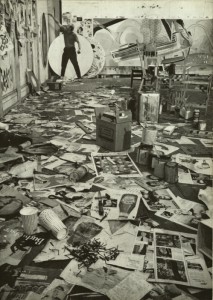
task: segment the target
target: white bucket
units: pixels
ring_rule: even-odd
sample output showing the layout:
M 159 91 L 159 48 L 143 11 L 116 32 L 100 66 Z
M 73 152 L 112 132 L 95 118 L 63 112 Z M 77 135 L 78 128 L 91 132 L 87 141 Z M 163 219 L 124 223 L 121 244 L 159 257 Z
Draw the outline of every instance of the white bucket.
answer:
M 53 234 L 58 240 L 62 240 L 62 239 L 66 238 L 67 234 L 67 228 L 55 213 L 52 209 L 46 209 L 42 211 L 39 216 L 39 223 L 48 230 L 50 230 Z
M 21 209 L 20 212 L 21 217 L 24 230 L 25 233 L 29 235 L 35 234 L 37 232 L 38 222 L 38 209 L 35 207 L 25 207 Z

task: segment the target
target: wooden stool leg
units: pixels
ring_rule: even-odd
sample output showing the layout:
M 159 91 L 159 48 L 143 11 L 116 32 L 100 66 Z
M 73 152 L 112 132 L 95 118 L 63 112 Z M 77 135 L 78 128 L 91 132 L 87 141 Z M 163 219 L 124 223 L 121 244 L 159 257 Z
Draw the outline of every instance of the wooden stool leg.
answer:
M 133 71 L 131 74 L 131 89 L 133 85 Z
M 144 78 L 143 78 L 140 84 L 140 86 L 138 92 L 141 92 L 145 81 Z

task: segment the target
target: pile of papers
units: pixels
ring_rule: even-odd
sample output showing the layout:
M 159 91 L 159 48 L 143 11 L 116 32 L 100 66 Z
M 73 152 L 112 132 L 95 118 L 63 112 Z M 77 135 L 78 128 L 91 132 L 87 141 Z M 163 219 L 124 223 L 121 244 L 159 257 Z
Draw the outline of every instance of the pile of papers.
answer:
M 113 300 L 128 300 L 153 299 L 152 294 L 170 299 L 194 299 L 200 289 L 211 289 L 211 277 L 203 255 L 199 252 L 197 231 L 201 221 L 212 216 L 211 189 L 213 162 L 211 156 L 191 156 L 181 146 L 193 145 L 195 147 L 213 148 L 209 139 L 198 140 L 183 134 L 178 140 L 170 136 L 164 137 L 163 130 L 171 124 L 159 124 L 159 135 L 153 148 L 155 153 L 170 156 L 178 165 L 178 183 L 173 185 L 153 175 L 151 166 L 144 167 L 135 162 L 135 155 L 142 138 L 142 125 L 132 125 L 132 148 L 125 152 L 110 152 L 99 147 L 96 142 L 95 108 L 109 106 L 113 108 L 125 98 L 102 87 L 97 92 L 50 92 L 26 99 L 24 103 L 11 111 L 3 121 L 9 125 L 9 131 L 0 131 L 0 138 L 3 142 L 0 148 L 0 238 L 0 266 L 2 277 L 0 281 L 0 291 L 6 299 L 26 299 L 30 300 L 45 299 L 72 299 L 87 296 L 91 299 L 104 295 Z M 47 208 L 53 210 L 66 227 L 67 233 L 65 240 L 57 240 L 52 234 L 39 224 L 36 235 L 28 236 L 24 234 L 19 212 L 24 206 L 35 206 L 41 212 Z M 180 192 L 197 188 L 196 197 L 187 198 Z M 90 244 L 90 254 L 84 256 Z M 76 179 L 71 175 L 77 171 Z M 91 257 L 99 258 L 90 262 Z

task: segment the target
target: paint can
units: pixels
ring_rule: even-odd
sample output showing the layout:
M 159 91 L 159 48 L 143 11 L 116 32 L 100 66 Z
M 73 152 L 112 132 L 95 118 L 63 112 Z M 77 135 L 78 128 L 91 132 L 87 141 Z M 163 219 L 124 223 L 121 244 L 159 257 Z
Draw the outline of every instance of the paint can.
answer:
M 172 162 L 167 162 L 165 165 L 165 181 L 172 184 L 178 182 L 178 164 L 175 162 L 170 161 Z
M 205 131 L 206 129 L 206 121 L 202 120 L 200 120 L 199 123 L 199 130 L 201 131 Z
M 146 166 L 150 164 L 151 152 L 151 151 L 153 147 L 152 145 L 148 145 L 141 143 L 139 147 L 137 149 L 136 162 L 142 165 Z
M 185 121 L 186 123 L 190 122 L 193 116 L 193 114 L 192 110 L 188 109 L 187 109 L 185 113 Z
M 149 166 L 153 169 L 154 169 L 158 159 L 158 155 L 152 151 L 151 152 L 151 166 Z
M 155 126 L 151 126 L 149 127 L 144 127 L 142 131 L 142 143 L 143 143 L 147 145 L 153 145 L 155 143 L 158 131 L 157 130 Z
M 72 181 L 76 182 L 83 178 L 88 172 L 88 167 L 84 165 L 81 166 L 76 169 L 76 170 L 71 173 L 69 179 Z
M 199 109 L 195 109 L 193 113 L 193 126 L 196 128 L 198 128 L 200 115 L 200 110 Z
M 166 156 L 160 156 L 162 157 L 157 157 L 156 160 L 154 168 L 154 174 L 153 172 L 154 176 L 155 176 L 161 179 L 164 179 L 165 175 L 165 166 L 168 161 L 171 158 Z

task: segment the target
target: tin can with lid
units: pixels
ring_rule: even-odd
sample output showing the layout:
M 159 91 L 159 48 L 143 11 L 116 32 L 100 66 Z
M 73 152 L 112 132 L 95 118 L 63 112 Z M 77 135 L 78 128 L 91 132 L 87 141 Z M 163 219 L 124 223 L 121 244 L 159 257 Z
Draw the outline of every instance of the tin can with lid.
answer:
M 186 123 L 191 121 L 193 116 L 193 113 L 191 109 L 187 109 L 185 112 L 185 121 Z
M 156 160 L 154 168 L 154 175 L 162 179 L 164 179 L 165 175 L 165 164 L 167 163 L 170 158 L 170 157 L 164 155 L 164 156 L 157 157 Z
M 199 130 L 201 131 L 205 131 L 206 129 L 206 121 L 202 120 L 200 120 L 199 123 Z
M 155 143 L 157 136 L 157 132 L 158 134 L 157 128 L 154 126 L 150 126 L 148 127 L 144 127 L 142 131 L 142 142 L 147 145 L 153 145 Z
M 137 150 L 136 162 L 140 164 L 145 166 L 150 164 L 151 156 L 151 151 L 153 147 L 152 145 L 148 145 L 141 143 Z
M 165 165 L 165 177 L 164 177 L 166 182 L 173 184 L 174 183 L 178 182 L 178 164 L 176 162 L 170 161 L 172 162 L 167 162 Z

